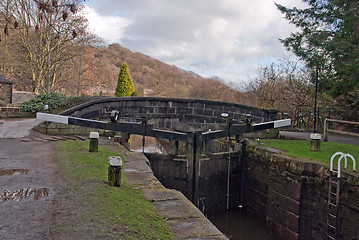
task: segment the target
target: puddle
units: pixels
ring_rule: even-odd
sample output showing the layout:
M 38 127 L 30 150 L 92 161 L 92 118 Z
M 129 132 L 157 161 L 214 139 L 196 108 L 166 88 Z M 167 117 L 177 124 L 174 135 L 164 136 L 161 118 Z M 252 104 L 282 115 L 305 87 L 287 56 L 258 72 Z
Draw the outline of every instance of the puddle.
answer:
M 25 188 L 20 190 L 12 191 L 4 190 L 4 191 L 0 196 L 0 202 L 4 202 L 9 200 L 14 201 L 18 201 L 30 198 L 37 200 L 49 196 L 50 192 L 51 191 L 47 188 L 31 189 L 33 188 Z
M 21 169 L 0 169 L 0 176 L 11 175 L 16 175 L 25 174 L 29 173 L 29 170 Z
M 140 172 L 136 169 L 127 168 L 122 171 L 127 172 L 131 172 L 129 173 L 136 172 Z

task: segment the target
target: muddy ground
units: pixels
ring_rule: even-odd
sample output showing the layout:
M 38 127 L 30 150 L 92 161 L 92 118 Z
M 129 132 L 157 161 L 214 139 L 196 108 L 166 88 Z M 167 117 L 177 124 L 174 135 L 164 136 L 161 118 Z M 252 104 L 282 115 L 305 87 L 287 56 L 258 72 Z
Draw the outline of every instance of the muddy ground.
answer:
M 0 214 L 1 218 L 0 223 L 0 239 L 50 239 L 49 233 L 51 222 L 54 197 L 61 189 L 61 179 L 57 178 L 56 173 L 57 165 L 54 161 L 54 152 L 52 143 L 43 141 L 22 142 L 20 138 L 4 138 L 0 140 Z M 37 133 L 32 133 L 32 137 L 36 137 Z
M 30 130 L 37 122 L 32 120 L 0 120 L 0 239 L 4 240 L 53 239 L 117 239 L 126 234 L 126 229 L 122 229 L 121 226 L 107 226 L 98 222 L 93 222 L 92 218 L 87 216 L 94 210 L 82 196 L 94 185 L 82 186 L 77 186 L 62 177 L 56 158 L 53 141 L 49 140 L 49 136 Z

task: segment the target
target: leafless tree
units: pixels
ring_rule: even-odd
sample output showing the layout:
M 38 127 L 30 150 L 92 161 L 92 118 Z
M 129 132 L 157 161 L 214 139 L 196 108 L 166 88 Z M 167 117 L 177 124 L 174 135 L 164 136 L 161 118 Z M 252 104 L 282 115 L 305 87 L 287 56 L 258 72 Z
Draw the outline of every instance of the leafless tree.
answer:
M 78 11 L 81 6 L 81 0 L 4 0 L 0 2 L 0 10 L 5 16 L 6 27 L 13 26 L 11 30 L 17 31 L 20 39 L 20 44 L 26 55 L 27 62 L 31 71 L 30 75 L 33 83 L 33 91 L 38 92 L 46 90 L 51 91 L 62 76 L 61 71 L 66 64 L 65 63 L 76 56 L 73 49 L 79 43 L 78 36 L 86 32 L 87 22 L 83 15 Z
M 265 108 L 275 108 L 289 115 L 292 120 L 292 125 L 297 125 L 301 120 L 306 119 L 308 122 L 312 111 L 314 88 L 310 81 L 310 72 L 300 61 L 292 61 L 286 58 L 277 63 L 273 63 L 266 67 L 260 68 L 257 79 L 249 84 L 247 90 L 250 94 L 251 99 L 255 101 L 257 106 Z

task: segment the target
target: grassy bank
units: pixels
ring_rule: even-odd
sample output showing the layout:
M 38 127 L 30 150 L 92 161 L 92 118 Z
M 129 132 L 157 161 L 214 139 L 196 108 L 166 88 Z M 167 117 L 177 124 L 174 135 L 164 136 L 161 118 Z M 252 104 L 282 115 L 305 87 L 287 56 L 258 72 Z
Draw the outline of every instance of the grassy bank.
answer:
M 291 157 L 310 159 L 319 161 L 324 162 L 329 164 L 331 157 L 334 153 L 339 152 L 348 153 L 352 155 L 356 160 L 357 166 L 359 163 L 359 148 L 358 146 L 339 143 L 331 142 L 321 142 L 320 151 L 316 152 L 310 151 L 310 140 L 288 140 L 270 139 L 266 139 L 261 141 L 261 143 L 266 146 L 282 150 L 284 150 L 286 155 L 293 156 Z M 348 159 L 348 166 L 352 166 L 352 163 L 350 159 Z
M 88 142 L 72 141 L 65 141 L 56 144 L 57 159 L 60 167 L 61 176 L 66 179 L 68 192 L 62 196 L 61 200 L 73 206 L 66 206 L 63 211 L 68 211 L 69 216 L 60 216 L 54 227 L 54 234 L 60 235 L 64 239 L 68 238 L 75 239 L 89 239 L 89 235 L 96 239 L 173 239 L 172 235 L 169 231 L 164 220 L 157 215 L 154 209 L 149 202 L 145 200 L 141 190 L 135 189 L 127 184 L 123 173 L 121 188 L 111 187 L 106 184 L 107 179 L 108 157 L 120 155 L 109 151 L 103 147 L 99 147 L 99 153 L 88 153 Z M 67 224 L 71 222 L 74 224 Z

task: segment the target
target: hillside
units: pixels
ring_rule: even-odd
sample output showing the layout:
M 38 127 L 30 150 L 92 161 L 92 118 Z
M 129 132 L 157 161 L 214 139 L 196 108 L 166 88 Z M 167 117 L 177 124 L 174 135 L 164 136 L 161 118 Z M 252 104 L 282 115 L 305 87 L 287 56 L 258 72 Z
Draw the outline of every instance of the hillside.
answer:
M 204 78 L 195 73 L 182 70 L 173 65 L 169 65 L 140 53 L 134 53 L 118 44 L 113 44 L 106 47 L 100 47 L 94 56 L 99 59 L 98 63 L 86 73 L 82 85 L 86 86 L 81 92 L 89 95 L 98 94 L 109 96 L 113 96 L 121 66 L 124 61 L 128 63 L 128 67 L 134 83 L 135 89 L 139 96 L 173 97 L 186 98 L 196 98 L 236 102 L 240 102 L 241 98 L 241 93 L 229 87 L 215 79 L 210 79 Z
M 57 73 L 51 73 L 51 80 L 53 81 L 52 90 L 70 95 L 74 95 L 83 94 L 93 96 L 93 95 L 114 96 L 114 91 L 116 87 L 118 75 L 120 71 L 120 67 L 123 62 L 127 62 L 129 71 L 132 77 L 136 92 L 140 96 L 192 98 L 234 102 L 246 104 L 247 98 L 242 97 L 244 93 L 241 93 L 220 82 L 218 78 L 204 78 L 195 73 L 183 70 L 173 65 L 166 64 L 160 61 L 138 52 L 134 53 L 118 44 L 112 44 L 108 46 L 81 45 L 72 42 L 68 44 L 68 52 L 72 52 L 73 58 L 66 61 L 59 61 L 57 66 L 52 69 Z M 38 79 L 35 73 L 34 63 L 29 63 L 28 54 L 21 45 L 19 33 L 17 29 L 12 29 L 9 35 L 2 36 L 0 43 L 0 52 L 5 53 L 0 55 L 0 76 L 10 80 L 14 83 L 14 90 L 25 91 L 37 91 L 37 93 L 45 89 L 35 89 L 34 79 Z M 3 18 L 0 13 L 0 26 L 6 25 Z M 46 66 L 37 70 L 42 73 L 47 71 Z M 35 38 L 39 37 L 35 31 L 32 36 Z M 38 59 L 44 59 L 40 55 Z M 46 81 L 46 77 L 42 81 Z
M 121 64 L 127 62 L 129 71 L 132 77 L 135 89 L 139 96 L 193 98 L 244 103 L 241 93 L 220 82 L 218 78 L 204 78 L 195 73 L 180 69 L 173 65 L 169 65 L 140 53 L 135 53 L 117 44 L 112 44 L 108 46 L 95 46 L 96 38 L 89 42 L 68 41 L 62 46 L 67 56 L 60 55 L 47 62 L 43 60 L 49 55 L 42 55 L 37 52 L 39 39 L 42 35 L 37 31 L 30 31 L 29 36 L 24 36 L 20 34 L 19 28 L 12 27 L 13 21 L 11 21 L 9 33 L 0 35 L 0 61 L 0 76 L 10 80 L 14 83 L 14 89 L 21 91 L 34 91 L 38 93 L 48 89 L 48 78 L 51 82 L 51 90 L 64 93 L 68 95 L 93 95 L 114 96 L 118 76 Z M 1 30 L 9 24 L 0 10 L 0 26 Z M 29 39 L 28 48 L 23 46 L 22 38 Z M 47 75 L 48 68 L 47 64 L 52 62 L 51 73 Z

